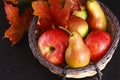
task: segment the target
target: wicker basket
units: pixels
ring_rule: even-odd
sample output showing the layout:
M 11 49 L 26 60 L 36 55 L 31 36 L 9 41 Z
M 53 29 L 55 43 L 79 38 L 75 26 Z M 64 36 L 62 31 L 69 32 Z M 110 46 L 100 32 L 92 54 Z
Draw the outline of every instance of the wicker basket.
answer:
M 108 31 L 111 35 L 113 39 L 113 41 L 111 45 L 111 46 L 107 52 L 107 53 L 97 64 L 98 68 L 101 70 L 103 70 L 107 64 L 111 59 L 118 45 L 119 40 L 120 36 L 120 28 L 119 23 L 117 19 L 108 7 L 103 4 L 104 3 L 99 2 L 101 6 L 107 17 L 108 21 L 108 25 L 109 27 Z M 29 45 L 32 51 L 34 56 L 38 59 L 40 63 L 50 70 L 52 72 L 55 74 L 62 76 L 63 76 L 64 68 L 59 67 L 54 65 L 50 63 L 44 58 L 43 57 L 40 53 L 37 46 L 37 40 L 35 39 L 35 35 L 36 36 L 34 32 L 35 32 L 36 29 L 35 28 L 38 18 L 36 17 L 34 17 L 32 23 L 31 21 L 31 25 L 29 29 L 28 36 L 29 41 Z M 96 74 L 96 70 L 94 66 L 94 65 L 91 64 L 83 68 L 75 69 L 66 69 L 65 71 L 66 73 L 66 77 L 69 78 L 82 78 L 92 76 Z

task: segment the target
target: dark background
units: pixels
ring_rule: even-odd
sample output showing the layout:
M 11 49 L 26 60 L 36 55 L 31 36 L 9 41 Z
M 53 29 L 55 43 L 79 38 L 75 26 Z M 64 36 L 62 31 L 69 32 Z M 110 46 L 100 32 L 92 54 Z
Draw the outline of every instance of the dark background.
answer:
M 7 39 L 2 39 L 4 35 L 5 30 L 9 27 L 8 20 L 7 22 L 3 6 L 3 2 L 0 0 L 0 80 L 42 80 L 60 80 L 62 79 L 58 76 L 52 73 L 46 68 L 39 63 L 33 55 L 29 47 L 28 39 L 27 36 L 27 32 L 24 36 L 20 43 L 12 47 L 10 41 Z M 120 44 L 119 44 L 117 49 L 116 49 L 115 53 L 112 58 L 111 61 L 107 64 L 106 68 L 102 71 L 104 75 L 103 78 L 103 80 L 120 80 L 120 48 Z M 102 2 L 111 9 L 111 10 L 117 17 L 120 22 L 120 7 L 119 0 L 99 0 Z M 88 80 L 86 79 L 76 79 L 79 80 Z M 67 79 L 70 80 L 77 80 L 75 79 Z

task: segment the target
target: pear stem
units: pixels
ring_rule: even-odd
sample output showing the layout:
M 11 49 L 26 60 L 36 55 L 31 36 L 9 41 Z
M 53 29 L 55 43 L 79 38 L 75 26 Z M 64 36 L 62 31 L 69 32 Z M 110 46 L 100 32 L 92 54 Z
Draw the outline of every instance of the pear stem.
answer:
M 72 32 L 71 32 L 67 29 L 63 27 L 60 26 L 59 28 L 65 31 L 69 34 L 70 34 L 71 37 L 73 35 Z

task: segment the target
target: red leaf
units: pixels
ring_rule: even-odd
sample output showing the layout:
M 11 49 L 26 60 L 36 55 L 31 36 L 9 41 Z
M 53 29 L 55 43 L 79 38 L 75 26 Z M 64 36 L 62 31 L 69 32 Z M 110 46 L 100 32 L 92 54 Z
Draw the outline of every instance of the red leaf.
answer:
M 59 0 L 48 0 L 48 1 L 50 5 L 49 7 L 47 4 L 46 5 L 44 1 L 36 1 L 32 3 L 32 6 L 34 11 L 34 15 L 41 17 L 39 18 L 43 17 L 41 18 L 46 18 L 50 20 L 51 20 L 51 21 L 54 25 L 58 27 L 59 26 L 63 26 L 64 28 L 67 24 L 67 21 L 70 15 L 70 9 L 71 9 L 73 4 L 69 1 L 67 1 L 66 0 L 65 5 L 62 9 L 62 5 Z
M 49 8 L 46 4 L 45 1 L 35 1 L 33 2 L 32 3 L 32 7 L 34 11 L 34 13 L 33 14 L 42 18 L 46 18 L 51 19 L 51 16 Z
M 36 27 L 36 38 L 39 38 L 40 35 L 47 30 L 52 29 L 52 25 L 51 21 L 45 18 L 42 18 L 38 20 Z
M 39 18 L 39 24 L 38 22 L 39 27 L 37 27 L 41 29 L 42 28 L 47 28 L 52 27 L 52 25 L 51 21 L 45 18 L 41 18 L 40 20 Z
M 57 25 L 65 27 L 67 25 L 67 21 L 70 15 L 70 10 L 72 6 L 73 5 L 65 3 L 66 7 L 65 5 L 63 9 L 62 6 L 62 5 L 59 0 L 49 0 L 51 6 L 50 7 L 51 13 L 53 17 L 54 21 L 56 24 Z
M 12 43 L 12 45 L 16 44 L 17 43 L 22 39 L 24 32 L 28 30 L 30 22 L 33 16 L 32 15 L 32 9 L 30 8 L 26 9 L 24 13 L 20 16 L 19 13 L 19 8 L 15 7 L 14 7 L 10 4 L 8 4 L 4 1 L 6 16 L 7 14 L 7 20 L 8 18 L 9 22 L 11 25 L 8 30 L 7 29 L 4 35 L 4 38 L 9 38 Z

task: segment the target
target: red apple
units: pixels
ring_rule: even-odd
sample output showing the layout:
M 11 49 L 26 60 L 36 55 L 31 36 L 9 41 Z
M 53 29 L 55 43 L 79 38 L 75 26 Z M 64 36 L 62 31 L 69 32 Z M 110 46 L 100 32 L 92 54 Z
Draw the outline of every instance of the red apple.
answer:
M 62 31 L 58 29 L 52 29 L 45 31 L 40 37 L 38 41 L 38 47 L 40 51 L 40 52 L 47 60 L 53 64 L 58 65 L 60 65 L 64 63 L 65 57 L 65 53 L 66 49 L 68 46 L 68 42 L 69 36 Z
M 110 34 L 104 31 L 94 30 L 96 31 L 93 31 L 90 33 L 89 34 L 84 41 L 85 41 L 86 46 L 87 45 L 91 52 L 91 58 L 92 62 L 97 62 L 105 55 L 109 48 L 111 44 L 112 40 L 111 36 L 109 35 Z

